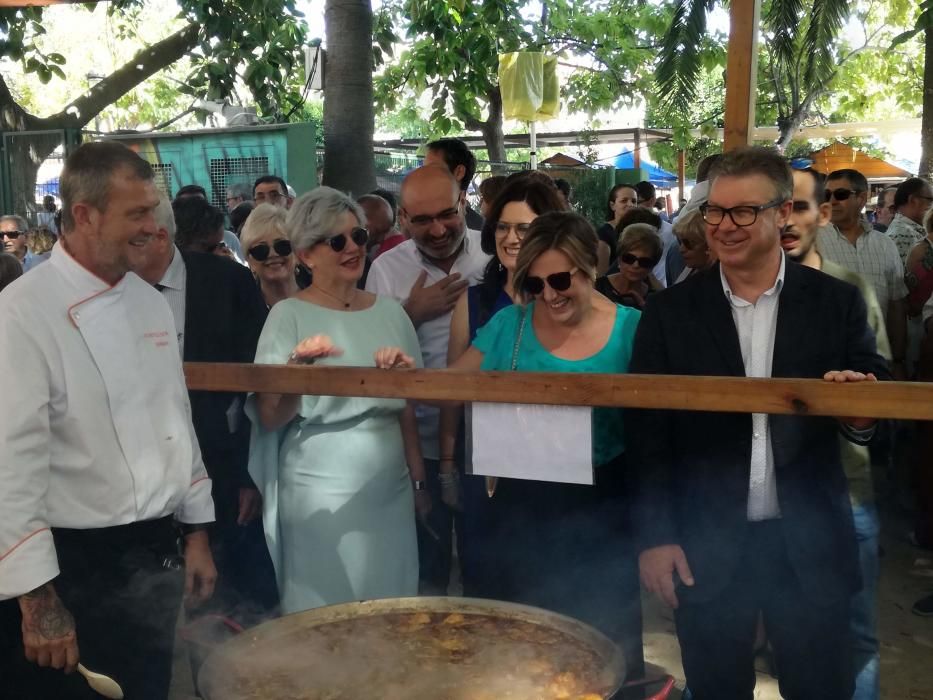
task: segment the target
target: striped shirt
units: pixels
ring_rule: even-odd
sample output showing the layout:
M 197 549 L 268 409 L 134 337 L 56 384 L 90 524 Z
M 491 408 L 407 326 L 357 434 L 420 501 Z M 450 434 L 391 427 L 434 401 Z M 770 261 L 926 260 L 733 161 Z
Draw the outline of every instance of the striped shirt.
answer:
M 904 266 L 895 243 L 887 234 L 875 230 L 864 218 L 861 223 L 863 232 L 854 245 L 843 235 L 835 225 L 829 224 L 818 232 L 817 243 L 819 251 L 824 257 L 861 276 L 873 285 L 883 313 L 887 316 L 889 302 L 902 300 L 909 294 L 904 279 Z

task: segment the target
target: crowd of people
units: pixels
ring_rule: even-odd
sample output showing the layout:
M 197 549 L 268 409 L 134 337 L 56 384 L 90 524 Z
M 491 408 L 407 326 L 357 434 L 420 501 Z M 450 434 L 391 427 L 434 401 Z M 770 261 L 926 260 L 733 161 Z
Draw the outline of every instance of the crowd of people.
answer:
M 249 625 L 275 616 L 353 600 L 448 593 L 452 571 L 459 570 L 465 594 L 535 605 L 572 615 L 601 630 L 622 647 L 630 679 L 645 674 L 640 591 L 642 586 L 672 607 L 691 697 L 752 699 L 755 655 L 765 639 L 774 652 L 781 692 L 787 698 L 878 698 L 879 663 L 876 603 L 880 540 L 869 444 L 910 445 L 910 427 L 880 424 L 871 416 L 827 418 L 603 408 L 592 411 L 593 486 L 472 475 L 463 404 L 283 394 L 185 391 L 182 361 L 359 367 L 819 378 L 836 383 L 920 377 L 924 324 L 933 313 L 933 186 L 915 177 L 880 193 L 874 225 L 862 214 L 871 192 L 861 173 L 794 168 L 772 149 L 748 148 L 704 159 L 691 197 L 668 222 L 650 182 L 616 185 L 608 194 L 607 221 L 596 226 L 574 211 L 570 184 L 533 170 L 484 179 L 478 212 L 466 201 L 477 163 L 461 140 L 428 143 L 424 164 L 406 175 L 397 194 L 382 189 L 356 197 L 322 186 L 298 195 L 275 173 L 227 188 L 226 211 L 211 205 L 206 189 L 192 182 L 169 198 L 157 190 L 150 165 L 115 141 L 85 144 L 68 157 L 61 179 L 61 208 L 50 227 L 31 229 L 19 215 L 0 216 L 0 349 L 17 364 L 0 381 L 0 684 L 18 698 L 83 698 L 90 691 L 72 672 L 78 663 L 116 678 L 132 699 L 166 698 L 176 622 L 183 601 L 188 624 L 217 611 Z M 933 547 L 933 504 L 925 502 L 915 535 L 920 546 Z M 914 611 L 933 615 L 933 599 L 923 599 Z

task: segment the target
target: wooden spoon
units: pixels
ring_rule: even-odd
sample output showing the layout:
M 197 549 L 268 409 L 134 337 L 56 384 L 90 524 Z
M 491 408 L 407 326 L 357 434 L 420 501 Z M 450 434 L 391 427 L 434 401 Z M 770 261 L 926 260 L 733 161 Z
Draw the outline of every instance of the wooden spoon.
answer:
M 87 670 L 80 662 L 77 667 L 77 671 L 85 678 L 92 689 L 102 696 L 111 700 L 123 700 L 124 694 L 119 684 L 114 680 L 108 676 Z

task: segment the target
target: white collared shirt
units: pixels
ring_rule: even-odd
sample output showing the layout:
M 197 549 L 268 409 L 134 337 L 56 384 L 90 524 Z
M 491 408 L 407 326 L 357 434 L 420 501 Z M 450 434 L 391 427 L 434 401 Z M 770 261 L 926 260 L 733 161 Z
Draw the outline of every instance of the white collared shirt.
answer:
M 403 305 L 407 300 L 411 289 L 422 270 L 427 272 L 426 286 L 436 283 L 448 275 L 422 255 L 413 240 L 409 239 L 379 256 L 373 263 L 366 282 L 366 291 L 393 298 Z M 416 328 L 425 368 L 445 368 L 447 364 L 447 352 L 452 311 L 435 319 L 422 323 Z M 462 250 L 451 269 L 451 274 L 458 273 L 473 286 L 481 280 L 490 256 L 482 251 L 479 231 L 467 229 Z M 438 433 L 439 409 L 418 404 L 416 409 L 424 458 L 438 459 Z
M 178 346 L 181 356 L 184 357 L 184 339 L 186 300 L 186 267 L 180 251 L 175 246 L 171 262 L 159 283 L 162 288 L 160 291 L 167 302 L 174 318 Z
M 85 269 L 59 244 L 48 261 L 0 293 L 0 351 L 14 369 L 0 375 L 0 599 L 15 598 L 54 578 L 59 572 L 51 527 L 85 529 L 115 526 L 173 515 L 182 522 L 201 523 L 214 520 L 211 488 L 193 429 L 171 312 L 157 291 L 134 274 L 128 274 L 112 287 Z
M 723 290 L 729 303 L 737 331 L 746 377 L 766 378 L 771 376 L 780 295 L 784 282 L 786 258 L 782 252 L 778 275 L 773 286 L 762 294 L 754 304 L 740 298 L 733 293 L 721 266 L 720 271 Z M 774 459 L 767 414 L 752 414 L 752 442 L 747 516 L 749 521 L 759 521 L 781 517 L 774 468 Z

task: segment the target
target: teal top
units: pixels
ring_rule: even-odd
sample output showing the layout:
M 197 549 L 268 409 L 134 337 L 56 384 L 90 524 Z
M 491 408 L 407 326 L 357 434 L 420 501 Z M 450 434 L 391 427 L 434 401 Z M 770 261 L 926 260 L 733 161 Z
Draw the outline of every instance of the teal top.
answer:
M 616 318 L 613 331 L 604 347 L 592 356 L 579 360 L 567 360 L 551 354 L 538 340 L 532 322 L 534 301 L 525 306 L 515 305 L 499 310 L 478 332 L 472 345 L 484 355 L 481 369 L 504 371 L 511 369 L 514 346 L 519 332 L 523 310 L 527 317 L 517 358 L 517 371 L 604 373 L 627 373 L 630 361 L 635 333 L 642 312 L 636 309 L 616 304 Z M 595 408 L 593 415 L 593 459 L 596 466 L 608 463 L 624 451 L 622 408 Z

